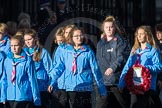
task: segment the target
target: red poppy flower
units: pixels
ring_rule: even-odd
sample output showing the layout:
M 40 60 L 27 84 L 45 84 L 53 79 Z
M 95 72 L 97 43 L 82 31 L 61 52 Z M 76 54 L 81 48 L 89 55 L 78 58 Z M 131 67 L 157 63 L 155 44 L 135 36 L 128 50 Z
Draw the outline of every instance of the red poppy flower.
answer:
M 5 43 L 7 41 L 3 40 L 1 41 L 0 42 L 1 43 Z
M 114 41 L 117 41 L 117 37 L 114 37 Z
M 19 57 L 22 58 L 24 58 L 24 56 Z
M 81 50 L 84 50 L 84 47 L 81 47 Z

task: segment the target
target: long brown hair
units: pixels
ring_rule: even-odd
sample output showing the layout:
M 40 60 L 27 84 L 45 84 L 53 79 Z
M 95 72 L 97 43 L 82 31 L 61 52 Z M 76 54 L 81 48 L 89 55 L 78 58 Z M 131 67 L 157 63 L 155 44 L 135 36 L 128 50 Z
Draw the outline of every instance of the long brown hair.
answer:
M 130 51 L 134 54 L 137 49 L 141 47 L 137 37 L 138 35 L 138 31 L 139 29 L 143 29 L 145 32 L 146 37 L 147 35 L 146 39 L 147 43 L 148 43 L 152 46 L 156 48 L 157 47 L 154 39 L 153 34 L 151 30 L 151 27 L 149 26 L 143 25 L 139 27 L 136 29 L 134 36 L 135 34 L 135 40 L 134 44 L 132 48 L 132 51 Z
M 66 39 L 66 43 L 73 45 L 74 45 L 73 38 L 72 40 L 74 32 L 78 30 L 79 30 L 83 33 L 84 33 L 82 30 L 82 28 L 76 27 L 77 26 L 73 27 L 71 31 L 69 33 L 68 37 Z M 84 36 L 82 44 L 87 44 L 87 40 L 86 36 Z M 83 34 L 83 35 L 84 35 L 85 34 Z
M 36 62 L 40 61 L 40 59 L 42 51 L 42 46 L 39 41 L 39 39 L 35 30 L 33 29 L 27 29 L 24 31 L 24 35 L 29 35 L 34 38 L 35 42 L 34 52 L 33 57 L 33 61 L 37 61 Z
M 64 38 L 66 38 L 65 35 L 66 30 L 69 28 L 71 28 L 71 29 L 75 27 L 75 25 L 74 24 L 71 24 L 64 26 L 64 36 L 63 34 Z

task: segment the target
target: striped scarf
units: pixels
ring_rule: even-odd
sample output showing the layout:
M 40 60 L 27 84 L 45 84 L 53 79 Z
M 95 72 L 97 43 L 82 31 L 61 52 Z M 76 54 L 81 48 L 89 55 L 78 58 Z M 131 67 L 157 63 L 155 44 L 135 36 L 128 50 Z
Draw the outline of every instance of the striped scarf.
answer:
M 14 85 L 15 85 L 16 77 L 16 65 L 21 62 L 16 61 L 18 62 L 14 62 L 14 61 L 13 59 L 12 66 L 12 70 L 11 77 L 11 81 L 13 84 Z M 23 56 L 22 56 L 18 59 L 23 59 L 25 57 Z
M 72 63 L 72 71 L 74 75 L 76 74 L 77 66 L 77 58 L 81 53 L 81 52 L 77 54 L 73 54 L 74 58 L 73 62 Z
M 7 40 L 4 40 L 0 41 L 0 47 L 4 45 L 6 41 Z
M 5 35 L 3 38 L 4 39 L 0 41 L 0 47 L 4 46 L 6 43 L 8 38 L 9 37 Z
M 12 63 L 12 67 L 11 80 L 12 84 L 15 85 L 16 75 L 16 66 L 18 63 L 19 62 L 14 63 L 13 61 Z

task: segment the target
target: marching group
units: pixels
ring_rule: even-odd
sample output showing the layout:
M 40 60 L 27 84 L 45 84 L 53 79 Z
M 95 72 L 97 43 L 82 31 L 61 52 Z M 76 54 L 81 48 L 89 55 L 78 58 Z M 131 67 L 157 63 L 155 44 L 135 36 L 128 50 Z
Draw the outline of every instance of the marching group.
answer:
M 51 54 L 40 44 L 39 37 L 36 30 L 30 28 L 22 29 L 12 36 L 9 35 L 7 30 L 8 28 L 5 23 L 0 23 L 0 92 L 0 107 L 3 108 L 90 108 L 94 106 L 98 108 L 160 108 L 161 106 L 160 96 L 159 95 L 162 88 L 162 65 L 161 60 L 162 52 L 162 24 L 157 24 L 155 28 L 157 38 L 155 38 L 151 27 L 147 25 L 143 25 L 137 28 L 134 35 L 134 44 L 132 48 L 130 48 L 129 42 L 124 35 L 118 26 L 114 17 L 112 16 L 107 16 L 103 22 L 101 27 L 103 32 L 100 37 L 100 39 L 97 44 L 96 51 L 83 29 L 73 24 L 66 25 L 62 27 L 59 27 L 54 35 L 54 43 L 51 49 Z M 147 90 L 143 91 L 146 85 L 142 85 L 145 81 L 144 74 L 145 73 L 142 69 L 148 70 L 151 77 L 148 84 Z M 130 76 L 130 81 L 133 81 L 133 85 L 128 87 L 128 83 L 125 78 L 132 67 L 133 76 Z M 134 92 L 141 85 L 143 87 L 138 93 Z M 92 98 L 96 98 L 95 106 L 92 100 Z M 94 90 L 96 94 L 91 95 Z M 140 74 L 141 75 L 135 75 L 133 74 Z

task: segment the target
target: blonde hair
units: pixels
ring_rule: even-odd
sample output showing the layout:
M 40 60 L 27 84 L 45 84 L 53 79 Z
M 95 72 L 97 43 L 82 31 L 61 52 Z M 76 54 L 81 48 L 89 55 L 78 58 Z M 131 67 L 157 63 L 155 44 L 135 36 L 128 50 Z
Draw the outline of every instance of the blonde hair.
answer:
M 145 31 L 146 39 L 147 43 L 148 43 L 154 47 L 156 48 L 157 47 L 152 33 L 151 28 L 150 26 L 143 25 L 139 27 L 136 29 L 134 36 L 135 34 L 135 40 L 134 44 L 132 48 L 132 51 L 130 51 L 134 54 L 137 49 L 140 48 L 140 44 L 137 37 L 138 35 L 138 31 L 139 29 L 143 29 Z
M 75 25 L 74 24 L 71 24 L 64 26 L 64 36 L 63 34 L 64 38 L 66 38 L 65 35 L 65 33 L 66 29 L 71 28 L 71 29 L 75 27 Z
M 68 24 L 70 25 L 66 25 L 64 28 L 64 31 L 69 28 L 72 28 L 76 26 L 73 24 Z
M 58 36 L 62 36 L 63 40 L 64 43 L 65 40 L 63 34 L 64 36 L 64 27 L 59 27 L 61 28 L 58 28 L 55 34 L 54 41 L 56 44 L 57 42 L 56 36 L 57 37 Z
M 103 34 L 102 32 L 102 36 L 105 36 L 104 27 L 105 23 L 108 22 L 112 22 L 116 30 L 116 25 L 114 16 L 107 16 L 103 22 L 102 25 L 102 29 L 101 27 Z
M 103 33 L 101 34 L 101 38 L 105 36 L 104 28 L 104 24 L 107 22 L 112 22 L 115 29 L 115 33 L 117 33 L 121 35 L 122 36 L 126 36 L 126 33 L 124 27 L 123 29 L 123 25 L 122 27 L 118 20 L 116 20 L 114 16 L 110 15 L 106 17 L 102 24 L 102 27 L 101 28 Z
M 12 41 L 13 40 L 18 40 L 19 42 L 19 44 L 22 48 L 24 45 L 24 41 L 23 36 L 13 35 L 15 36 L 12 36 L 10 40 Z
M 8 26 L 4 23 L 0 23 L 0 32 L 5 33 L 7 33 L 8 29 Z
M 16 35 L 22 36 L 20 35 L 22 35 L 23 37 L 25 29 L 18 29 L 16 33 Z
M 35 42 L 35 46 L 34 50 L 33 61 L 37 61 L 36 62 L 40 61 L 40 59 L 42 51 L 42 44 L 41 46 L 36 32 L 34 29 L 25 29 L 24 34 L 25 35 L 29 35 L 34 38 Z

